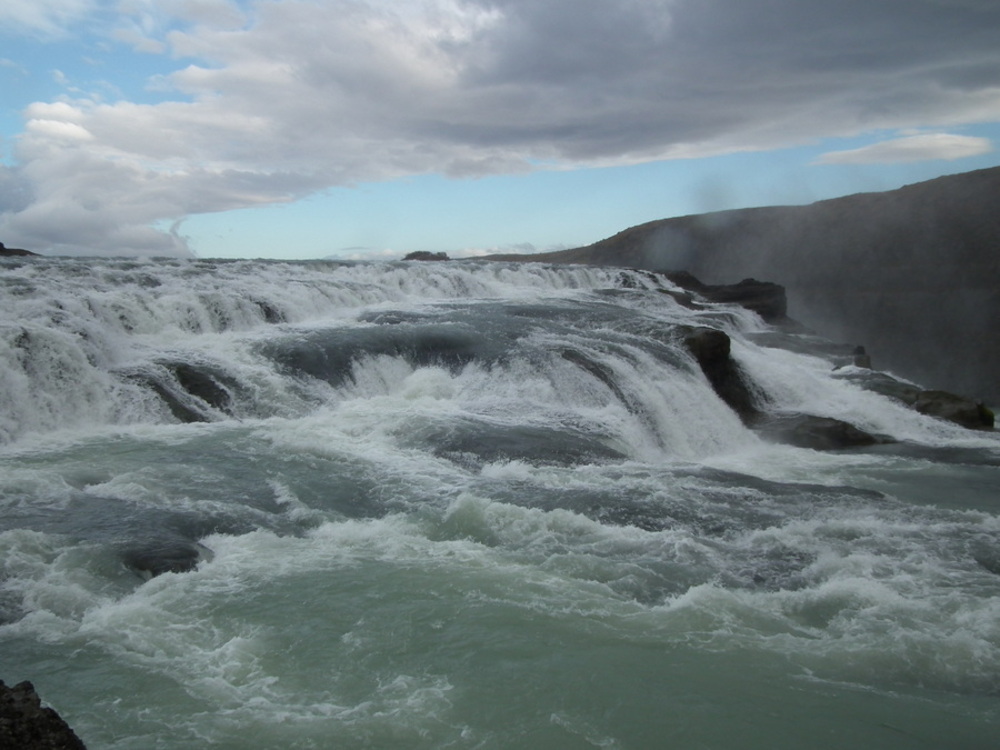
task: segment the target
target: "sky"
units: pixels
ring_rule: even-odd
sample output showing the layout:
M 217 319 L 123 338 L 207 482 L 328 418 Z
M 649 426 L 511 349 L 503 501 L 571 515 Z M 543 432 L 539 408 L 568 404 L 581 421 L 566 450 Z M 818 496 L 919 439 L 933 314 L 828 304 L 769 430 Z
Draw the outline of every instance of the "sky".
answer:
M 1000 1 L 986 0 L 4 0 L 0 5 L 0 242 L 48 255 L 165 256 L 212 258 L 396 258 L 420 249 L 464 257 L 496 252 L 535 252 L 586 245 L 644 221 L 732 208 L 807 202 L 854 193 L 885 190 L 947 174 L 1000 165 Z

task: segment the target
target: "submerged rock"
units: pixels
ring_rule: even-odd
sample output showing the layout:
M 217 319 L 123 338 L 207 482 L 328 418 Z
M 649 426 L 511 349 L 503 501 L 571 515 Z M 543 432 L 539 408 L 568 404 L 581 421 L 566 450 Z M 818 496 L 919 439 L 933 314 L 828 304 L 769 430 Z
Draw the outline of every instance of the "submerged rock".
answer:
M 85 745 L 53 708 L 41 706 L 41 700 L 31 682 L 25 681 L 9 688 L 0 680 L 0 747 L 12 750 L 85 750 Z
M 167 573 L 182 573 L 194 570 L 201 561 L 213 559 L 214 554 L 210 549 L 199 543 L 167 540 L 162 540 L 124 549 L 122 559 L 125 565 L 145 580 Z

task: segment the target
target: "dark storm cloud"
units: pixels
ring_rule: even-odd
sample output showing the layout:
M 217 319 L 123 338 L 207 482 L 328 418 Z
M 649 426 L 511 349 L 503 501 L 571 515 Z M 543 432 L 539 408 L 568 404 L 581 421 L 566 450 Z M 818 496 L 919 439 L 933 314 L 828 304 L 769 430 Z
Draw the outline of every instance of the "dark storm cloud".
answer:
M 470 47 L 462 89 L 506 96 L 508 112 L 519 111 L 520 118 L 483 118 L 464 112 L 464 135 L 480 143 L 549 142 L 566 158 L 596 158 L 701 145 L 708 152 L 716 140 L 720 148 L 765 147 L 826 135 L 852 135 L 861 130 L 942 122 L 963 120 L 963 110 L 975 110 L 981 102 L 963 101 L 975 93 L 987 99 L 995 116 L 1000 73 L 1000 5 L 911 1 L 899 2 L 815 2 L 764 0 L 639 3 L 634 2 L 502 0 L 482 5 L 503 11 L 506 22 L 486 27 Z

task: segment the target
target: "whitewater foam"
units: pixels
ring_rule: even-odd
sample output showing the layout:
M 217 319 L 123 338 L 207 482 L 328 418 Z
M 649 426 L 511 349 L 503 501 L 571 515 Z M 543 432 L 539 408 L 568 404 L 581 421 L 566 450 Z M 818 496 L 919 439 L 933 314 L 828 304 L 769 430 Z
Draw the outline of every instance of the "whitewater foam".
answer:
M 770 331 L 755 314 L 728 306 L 678 304 L 667 281 L 633 271 L 496 264 L 387 264 L 65 261 L 0 262 L 0 462 L 0 651 L 6 679 L 31 678 L 91 745 L 103 747 L 286 747 L 577 747 L 727 746 L 912 747 L 916 743 L 980 748 L 996 735 L 1000 667 L 998 439 L 931 419 L 859 386 L 824 357 L 762 346 Z M 687 330 L 704 324 L 722 328 L 730 335 L 733 355 L 766 410 L 832 416 L 904 443 L 827 453 L 763 442 L 720 400 L 683 343 Z

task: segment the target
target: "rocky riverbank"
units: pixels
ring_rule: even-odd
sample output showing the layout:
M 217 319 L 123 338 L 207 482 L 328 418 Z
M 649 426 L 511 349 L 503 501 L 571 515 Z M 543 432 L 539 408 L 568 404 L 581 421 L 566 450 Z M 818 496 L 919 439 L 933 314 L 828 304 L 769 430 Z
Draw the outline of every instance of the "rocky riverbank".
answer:
M 0 747 L 9 750 L 85 750 L 85 745 L 52 707 L 43 707 L 40 698 L 31 682 L 25 681 L 9 687 L 0 680 Z

